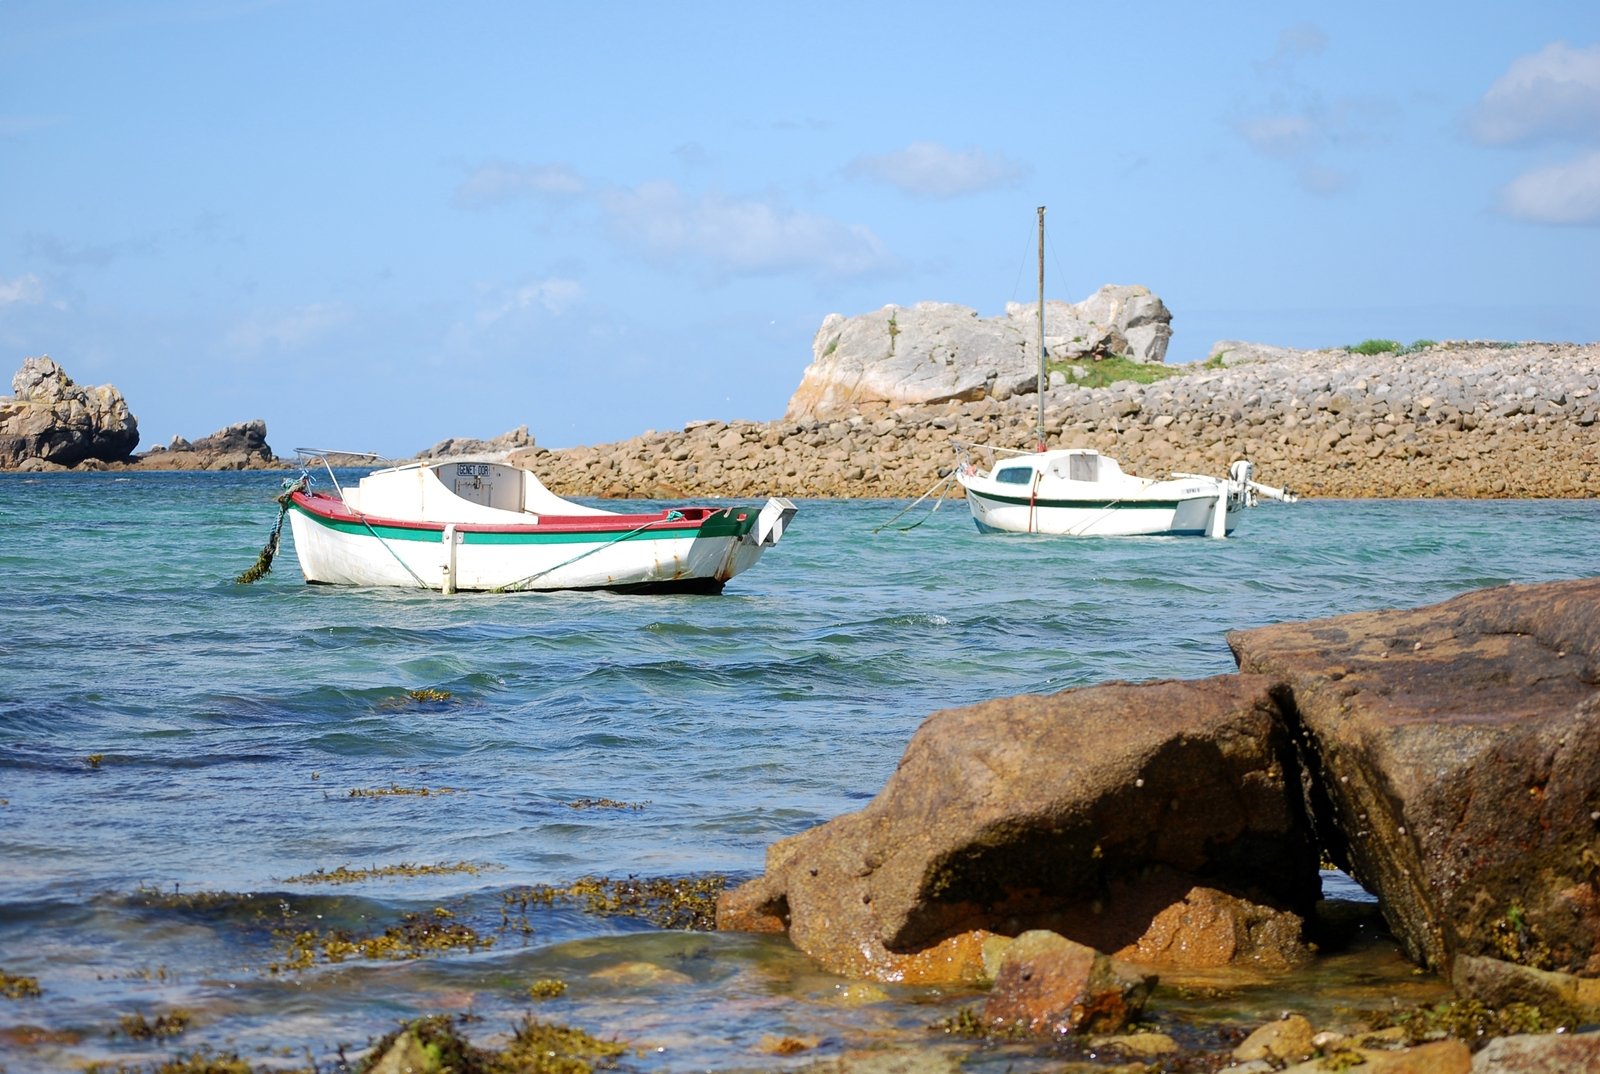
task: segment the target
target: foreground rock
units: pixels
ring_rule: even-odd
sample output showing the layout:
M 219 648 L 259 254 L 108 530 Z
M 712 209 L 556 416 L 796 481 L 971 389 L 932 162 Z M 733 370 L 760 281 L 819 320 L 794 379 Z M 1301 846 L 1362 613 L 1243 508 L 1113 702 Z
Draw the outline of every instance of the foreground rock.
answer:
M 1445 975 L 1462 954 L 1501 959 L 1535 968 L 1600 978 L 1600 614 L 1600 579 L 1484 590 L 1423 610 L 1361 614 L 1235 633 L 1228 638 L 1243 671 L 1267 676 L 1285 688 L 1303 768 L 1315 797 L 1314 817 L 1322 846 L 1380 900 L 1387 920 L 1410 958 Z
M 830 313 L 813 340 L 813 359 L 789 403 L 785 420 L 812 420 L 870 416 L 901 406 L 1006 397 L 1038 387 L 1037 305 L 1009 304 L 1004 317 L 982 320 L 971 307 L 925 301 L 912 307 L 891 306 L 849 318 Z M 1044 332 L 1046 352 L 1052 361 L 1091 361 L 1100 357 L 1125 356 L 1144 363 L 1162 363 L 1171 334 L 1171 315 L 1160 299 L 1143 287 L 1107 285 L 1081 303 L 1046 302 Z
M 915 733 L 897 770 L 868 807 L 772 845 L 765 874 L 722 896 L 718 927 L 787 932 L 795 945 L 834 972 L 883 980 L 979 982 L 992 974 L 982 959 L 997 938 L 1041 928 L 1132 962 L 1184 968 L 1243 963 L 1286 968 L 1305 956 L 1298 930 L 1319 889 L 1318 846 L 1374 893 L 1406 954 L 1485 1003 L 1532 1002 L 1569 1026 L 1600 1015 L 1600 578 L 1486 590 L 1423 609 L 1359 614 L 1230 634 L 1242 673 L 1197 681 L 1094 685 L 1046 697 L 1017 697 L 934 714 Z
M 137 423 L 119 390 L 109 385 L 81 388 L 48 356 L 26 358 L 12 382 L 14 395 L 0 400 L 0 470 L 45 466 L 71 467 L 87 460 L 116 461 L 129 457 L 139 442 Z
M 1116 1034 L 1138 1018 L 1156 981 L 1154 976 L 1048 931 L 1029 931 L 1017 937 L 1006 950 L 984 1006 L 984 1019 L 995 1031 L 1018 1031 L 1037 1036 L 1056 1036 L 1075 1033 Z
M 867 809 L 777 843 L 769 850 L 766 875 L 724 896 L 718 908 L 718 927 L 787 931 L 795 944 L 829 969 L 852 976 L 905 981 L 982 980 L 982 945 L 989 936 L 1043 928 L 1123 958 L 1188 967 L 1257 961 L 1281 967 L 1303 957 L 1299 922 L 1318 896 L 1317 859 L 1300 807 L 1291 749 L 1264 677 L 1228 676 L 1196 682 L 1111 684 L 1042 697 L 1011 698 L 935 714 L 915 734 L 897 771 Z M 1191 907 L 1208 927 L 1184 929 Z

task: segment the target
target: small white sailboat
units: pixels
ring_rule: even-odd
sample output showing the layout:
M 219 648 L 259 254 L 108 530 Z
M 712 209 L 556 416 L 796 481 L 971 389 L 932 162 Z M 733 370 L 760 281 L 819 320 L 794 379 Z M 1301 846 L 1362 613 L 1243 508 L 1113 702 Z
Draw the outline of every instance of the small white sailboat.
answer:
M 1044 330 L 1044 206 L 1038 209 L 1039 261 L 1039 356 L 1037 449 L 1034 453 L 994 448 L 995 460 L 986 470 L 972 462 L 967 445 L 957 444 L 958 464 L 955 476 L 964 489 L 973 520 L 981 532 L 1093 537 L 1159 535 L 1199 535 L 1222 538 L 1233 530 L 1237 512 L 1264 499 L 1294 502 L 1293 492 L 1254 482 L 1254 467 L 1247 459 L 1234 462 L 1225 478 L 1177 472 L 1164 479 L 1143 478 L 1124 473 L 1116 459 L 1089 448 L 1046 449 L 1044 427 L 1046 380 Z
M 453 458 L 380 468 L 342 489 L 329 466 L 335 491 L 313 491 L 304 477 L 279 498 L 290 524 L 296 553 L 306 582 L 366 586 L 395 586 L 452 592 L 578 589 L 716 592 L 780 541 L 797 508 L 788 499 L 769 498 L 763 506 L 684 506 L 634 513 L 613 512 L 565 500 L 548 490 L 531 470 L 498 460 Z

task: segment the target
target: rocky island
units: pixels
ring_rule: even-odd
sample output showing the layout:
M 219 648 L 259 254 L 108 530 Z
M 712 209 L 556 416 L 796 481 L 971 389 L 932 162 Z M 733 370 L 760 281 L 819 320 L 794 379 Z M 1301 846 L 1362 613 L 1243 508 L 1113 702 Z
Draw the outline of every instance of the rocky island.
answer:
M 1222 474 L 1234 459 L 1249 458 L 1267 483 L 1319 497 L 1588 497 L 1600 492 L 1600 344 L 1464 341 L 1366 344 L 1309 351 L 1233 341 L 1218 342 L 1202 363 L 1167 364 L 1171 313 L 1143 287 L 1106 286 L 1080 303 L 1046 302 L 1044 340 L 1050 371 L 1043 407 L 1044 436 L 1052 446 L 1089 446 L 1116 457 L 1128 472 L 1155 477 L 1174 471 Z M 1026 450 L 1035 443 L 1039 409 L 1036 307 L 1011 305 L 1001 317 L 985 319 L 966 306 L 928 302 L 824 319 L 784 416 L 771 422 L 705 419 L 607 444 L 549 450 L 524 427 L 489 439 L 451 438 L 418 453 L 420 458 L 489 451 L 533 467 L 552 490 L 567 496 L 670 498 L 717 496 L 916 497 L 937 487 L 962 452 L 984 445 Z M 13 381 L 14 397 L 0 400 L 0 469 L 226 469 L 288 467 L 267 446 L 265 422 L 243 422 L 191 442 L 182 440 L 136 455 L 137 423 L 116 388 L 78 388 L 49 357 L 27 359 Z

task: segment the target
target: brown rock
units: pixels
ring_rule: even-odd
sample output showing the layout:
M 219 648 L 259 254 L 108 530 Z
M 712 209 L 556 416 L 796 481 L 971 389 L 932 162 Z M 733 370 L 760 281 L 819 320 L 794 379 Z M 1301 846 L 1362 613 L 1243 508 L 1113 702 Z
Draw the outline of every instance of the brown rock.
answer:
M 1257 904 L 1210 887 L 1196 887 L 1155 913 L 1146 932 L 1133 943 L 1114 952 L 1115 956 L 1133 962 L 1185 970 L 1248 963 L 1274 969 L 1285 969 L 1308 960 L 1312 956 L 1302 937 L 1303 922 L 1299 915 Z
M 1170 919 L 1151 935 L 1157 916 L 1206 887 L 1288 915 L 1306 913 L 1319 893 L 1316 859 L 1299 804 L 1298 780 L 1284 765 L 1291 755 L 1266 680 L 1251 676 L 1226 676 L 1194 682 L 1114 683 L 1047 696 L 1010 698 L 935 714 L 918 731 L 884 790 L 864 809 L 771 846 L 764 875 L 723 896 L 718 909 L 719 927 L 770 930 L 785 922 L 793 943 L 836 973 L 887 980 L 981 980 L 983 939 L 1044 927 L 1100 949 L 1169 952 L 1177 944 L 1193 966 L 1209 953 L 1226 960 L 1255 957 L 1271 928 L 1251 929 L 1251 912 L 1216 914 L 1229 931 L 1225 941 L 1210 940 L 1197 926 L 1182 939 Z
M 1593 977 L 1600 971 L 1600 578 L 1479 591 L 1426 609 L 1361 614 L 1229 634 L 1242 671 L 1272 676 L 1291 691 L 1303 768 L 1312 778 L 1311 809 L 1326 849 L 1378 898 L 1391 927 L 1411 958 L 1447 973 L 1458 955 L 1480 955 Z
M 1286 1017 L 1259 1027 L 1232 1051 L 1233 1058 L 1242 1062 L 1261 1060 L 1285 1062 L 1297 1062 L 1310 1056 L 1314 1050 L 1312 1025 L 1303 1015 L 1292 1014 Z
M 1451 985 L 1461 995 L 1476 999 L 1494 1009 L 1513 1003 L 1523 1003 L 1536 1006 L 1548 1016 L 1569 1025 L 1600 1021 L 1600 979 L 1540 970 L 1497 959 L 1468 955 L 1458 955 L 1452 968 Z
M 1600 1071 L 1600 1031 L 1574 1034 L 1519 1035 L 1497 1038 L 1489 1042 L 1473 1059 L 1471 1069 L 1474 1074 L 1571 1074 Z
M 1364 1074 L 1467 1074 L 1474 1070 L 1473 1058 L 1467 1045 L 1455 1040 L 1442 1040 L 1405 1049 L 1387 1050 L 1360 1048 L 1341 1049 L 1329 1056 L 1315 1059 L 1286 1068 L 1282 1074 L 1326 1074 L 1330 1070 L 1354 1070 Z
M 1155 983 L 1155 977 L 1051 932 L 1040 930 L 1022 933 L 1008 948 L 984 1007 L 984 1020 L 999 1030 L 1020 1030 L 1036 1036 L 1054 1036 L 1072 1033 L 1116 1033 L 1138 1017 Z

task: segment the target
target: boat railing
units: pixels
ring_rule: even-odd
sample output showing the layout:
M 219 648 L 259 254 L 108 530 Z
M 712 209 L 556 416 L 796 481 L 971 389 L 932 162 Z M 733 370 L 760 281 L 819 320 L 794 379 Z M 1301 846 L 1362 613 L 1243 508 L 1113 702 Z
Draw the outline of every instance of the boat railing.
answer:
M 390 464 L 391 460 L 379 453 L 320 448 L 299 447 L 295 449 L 298 464 L 304 472 L 319 465 L 325 469 L 334 489 L 343 500 L 344 494 L 334 471 L 335 465 L 364 465 L 369 462 L 381 464 Z M 353 460 L 364 460 L 359 462 Z

